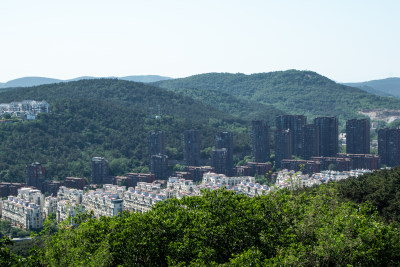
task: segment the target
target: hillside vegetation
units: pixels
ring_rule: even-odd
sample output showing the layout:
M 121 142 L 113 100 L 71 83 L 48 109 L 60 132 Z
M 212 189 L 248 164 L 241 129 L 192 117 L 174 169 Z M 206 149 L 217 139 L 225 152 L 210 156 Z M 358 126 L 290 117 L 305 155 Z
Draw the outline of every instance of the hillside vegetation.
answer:
M 359 89 L 335 83 L 335 82 L 314 72 L 306 71 L 289 70 L 287 71 L 281 71 L 248 75 L 243 74 L 215 73 L 202 74 L 180 79 L 175 79 L 154 83 L 161 87 L 170 89 L 193 88 L 204 90 L 213 90 L 226 93 L 239 98 L 258 102 L 264 104 L 270 104 L 283 111 L 290 114 L 303 114 L 311 117 L 320 116 L 338 116 L 342 119 L 348 119 L 358 117 L 357 111 L 370 108 L 398 108 L 400 104 L 400 100 L 373 95 Z
M 342 201 L 334 187 L 330 185 L 315 188 L 307 192 L 291 192 L 283 190 L 264 196 L 252 198 L 226 190 L 205 191 L 201 197 L 185 197 L 181 199 L 171 199 L 160 203 L 150 211 L 145 213 L 125 213 L 121 216 L 112 218 L 90 219 L 82 217 L 75 222 L 82 222 L 77 228 L 66 224 L 59 226 L 56 234 L 47 238 L 44 249 L 35 253 L 29 260 L 37 265 L 59 266 L 243 266 L 345 266 L 349 264 L 359 266 L 380 266 L 397 265 L 400 259 L 400 232 L 396 226 L 382 222 L 372 206 L 365 204 L 358 205 Z
M 141 171 L 147 164 L 147 132 L 151 130 L 165 130 L 167 151 L 170 159 L 183 159 L 182 142 L 183 131 L 189 129 L 201 129 L 202 149 L 215 146 L 215 132 L 222 130 L 234 130 L 235 153 L 240 157 L 250 154 L 250 137 L 247 133 L 247 122 L 226 114 L 212 107 L 186 97 L 151 86 L 126 81 L 99 79 L 15 89 L 6 93 L 0 93 L 0 102 L 4 103 L 26 99 L 47 100 L 51 106 L 51 114 L 41 114 L 38 120 L 0 125 L 0 181 L 24 181 L 26 164 L 37 161 L 45 164 L 48 178 L 63 178 L 67 176 L 90 177 L 90 158 L 94 156 L 105 156 L 110 162 L 111 175 L 120 175 L 132 170 Z M 155 119 L 154 114 L 160 105 L 161 119 Z M 207 160 L 208 154 L 203 152 L 203 158 Z M 154 107 L 152 114 L 147 107 Z
M 380 214 L 388 221 L 393 221 L 400 222 L 400 166 L 389 170 L 383 170 L 364 175 L 358 178 L 349 178 L 338 183 L 338 191 L 342 197 L 357 203 L 363 203 L 367 201 L 375 206 Z
M 249 100 L 242 98 L 236 97 L 227 93 L 222 92 L 213 90 L 195 89 L 182 89 L 166 88 L 176 93 L 195 99 L 212 106 L 228 114 L 244 119 L 249 120 L 262 119 L 267 121 L 270 126 L 275 125 L 275 118 L 280 115 L 285 113 L 271 105 L 259 103 L 259 102 Z

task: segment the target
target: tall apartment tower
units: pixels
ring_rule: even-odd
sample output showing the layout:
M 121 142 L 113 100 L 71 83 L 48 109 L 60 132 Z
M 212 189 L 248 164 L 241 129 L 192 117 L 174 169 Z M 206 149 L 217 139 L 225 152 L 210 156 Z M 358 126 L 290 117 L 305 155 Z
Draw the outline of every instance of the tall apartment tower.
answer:
M 319 155 L 319 136 L 317 126 L 313 124 L 307 124 L 303 126 L 302 135 L 303 133 L 302 143 L 303 141 L 303 152 L 302 157 L 307 160 Z
M 328 157 L 333 157 L 337 154 L 339 149 L 338 142 L 338 121 L 336 117 L 319 117 L 314 119 L 314 123 L 317 127 L 319 138 L 319 143 L 318 147 L 319 151 L 319 156 Z
M 228 176 L 232 176 L 233 174 L 233 167 L 234 169 L 233 160 L 233 134 L 230 132 L 224 131 L 226 132 L 218 132 L 216 136 L 216 149 L 220 149 L 225 148 L 227 151 L 227 160 L 226 165 L 227 173 L 224 173 Z
M 302 127 L 306 124 L 307 120 L 306 116 L 300 115 L 281 115 L 276 118 L 276 126 L 278 131 L 283 130 L 290 129 L 290 130 L 292 134 L 291 141 L 292 151 L 293 155 L 300 156 L 301 156 L 303 152 L 302 143 Z
M 291 159 L 292 153 L 292 133 L 290 129 L 285 129 L 287 130 L 277 130 L 275 133 L 275 164 L 276 168 L 281 168 L 281 161 L 284 159 Z
M 269 127 L 266 121 L 260 120 L 253 120 L 252 123 L 252 131 L 251 135 L 252 139 L 252 152 L 255 159 L 255 162 L 263 163 L 269 161 L 270 156 L 269 135 Z
M 224 174 L 228 176 L 231 175 L 232 170 L 230 168 L 229 170 L 228 161 L 228 152 L 226 148 L 221 148 L 223 149 L 213 149 L 211 153 L 211 165 L 214 169 L 216 173 L 220 174 Z
M 41 190 L 43 189 L 43 184 L 45 180 L 45 169 L 39 162 L 35 162 L 26 166 L 26 182 L 27 186 L 33 186 Z
M 152 155 L 150 161 L 150 169 L 151 173 L 155 175 L 155 179 L 159 179 L 164 180 L 168 178 L 168 156 L 161 154 L 157 154 L 159 155 Z
M 149 159 L 150 159 L 152 155 L 165 154 L 165 132 L 163 131 L 150 131 L 148 134 L 148 143 Z
M 353 154 L 370 154 L 370 123 L 368 119 L 354 119 L 346 121 L 346 153 Z
M 187 130 L 185 131 L 184 132 L 184 143 L 183 141 L 184 149 L 184 161 L 186 166 L 199 166 L 200 164 L 200 132 L 197 130 Z
M 109 181 L 109 164 L 108 162 L 105 158 L 101 157 L 93 157 L 91 160 L 91 178 L 93 179 L 90 181 L 94 184 L 101 184 L 108 183 Z
M 391 129 L 386 128 L 378 130 L 378 153 L 381 158 L 381 164 L 385 164 L 389 167 L 392 167 L 400 165 L 400 129 Z

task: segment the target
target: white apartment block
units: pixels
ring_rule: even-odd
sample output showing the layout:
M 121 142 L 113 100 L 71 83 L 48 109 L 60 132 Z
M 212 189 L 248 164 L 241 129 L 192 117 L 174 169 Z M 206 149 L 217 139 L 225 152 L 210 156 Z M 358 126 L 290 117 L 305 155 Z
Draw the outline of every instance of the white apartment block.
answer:
M 50 196 L 45 198 L 44 207 L 44 214 L 46 219 L 51 213 L 56 213 L 57 211 L 57 206 L 58 200 L 57 202 L 57 197 L 54 197 Z
M 110 217 L 115 216 L 122 212 L 124 207 L 123 202 L 123 197 L 125 190 L 126 192 L 125 186 L 119 187 L 121 186 L 109 185 L 104 185 L 103 189 L 91 190 L 83 195 L 83 199 L 82 204 L 84 206 L 85 210 L 89 212 L 93 211 L 95 217 L 107 216 Z
M 9 196 L 8 199 L 3 201 L 1 209 L 2 218 L 11 222 L 11 225 L 25 230 L 34 229 L 40 229 L 43 225 L 43 214 L 42 210 L 44 206 L 44 197 L 39 190 L 28 187 L 25 187 L 18 189 L 18 196 Z
M 31 188 L 32 187 L 23 187 L 19 189 L 18 190 L 18 197 L 24 200 L 35 204 L 39 206 L 41 210 L 44 208 L 44 196 L 41 192 L 40 190 Z
M 57 196 L 57 201 L 56 218 L 57 222 L 61 222 L 69 217 L 74 217 L 79 213 L 84 212 L 84 208 L 82 207 L 83 195 L 83 190 L 75 189 L 68 188 L 64 186 L 61 186 L 58 191 Z
M 263 195 L 267 195 L 270 191 L 269 187 L 266 185 L 260 185 L 259 183 L 255 183 L 242 181 L 236 188 L 237 188 L 237 192 L 242 193 L 250 197 L 254 197 Z
M 162 194 L 161 191 L 160 184 L 154 184 L 143 182 L 139 182 L 135 188 L 131 187 L 125 192 L 124 198 L 124 202 L 125 210 L 139 212 L 145 212 L 151 209 L 155 204 L 173 196 L 170 194 Z
M 75 202 L 71 202 L 67 200 L 61 200 L 57 202 L 56 219 L 58 223 L 67 219 L 70 217 L 75 217 L 77 214 L 82 213 L 86 210 L 84 208 L 82 205 Z
M 48 113 L 49 111 L 49 104 L 45 101 L 25 100 L 21 102 L 17 102 L 5 103 L 0 104 L 0 115 L 2 115 L 6 113 L 17 116 L 19 118 L 31 119 L 35 119 L 37 114 L 41 113 L 42 112 Z
M 229 187 L 235 186 L 242 182 L 242 181 L 255 183 L 255 178 L 250 176 L 232 177 L 227 177 L 226 175 L 222 174 L 218 174 L 209 172 L 209 173 L 204 174 L 203 177 L 202 183 L 205 184 L 210 183 L 217 184 L 221 184 L 225 186 L 231 186 Z

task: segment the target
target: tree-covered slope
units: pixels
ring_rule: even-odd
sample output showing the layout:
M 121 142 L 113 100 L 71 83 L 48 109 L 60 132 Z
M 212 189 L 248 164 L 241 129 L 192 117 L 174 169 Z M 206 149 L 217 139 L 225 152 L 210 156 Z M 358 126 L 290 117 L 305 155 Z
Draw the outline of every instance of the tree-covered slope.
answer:
M 338 183 L 338 190 L 342 197 L 358 203 L 363 203 L 367 201 L 374 205 L 382 216 L 389 221 L 395 221 L 400 222 L 400 166 L 389 170 L 384 170 L 378 171 L 355 178 L 349 178 Z
M 168 88 L 172 91 L 179 94 L 190 97 L 212 106 L 226 113 L 246 120 L 263 119 L 268 121 L 269 125 L 274 125 L 276 116 L 282 115 L 285 113 L 271 105 L 263 104 L 258 102 L 236 97 L 227 93 L 211 90 L 193 89 L 178 89 Z
M 373 95 L 359 89 L 335 83 L 335 82 L 314 72 L 306 71 L 289 70 L 287 71 L 281 71 L 248 75 L 243 74 L 213 73 L 203 74 L 191 76 L 186 78 L 163 81 L 154 84 L 166 88 L 195 88 L 205 90 L 215 90 L 227 93 L 237 97 L 259 102 L 265 104 L 270 104 L 283 111 L 292 114 L 304 114 L 310 116 L 338 116 L 344 119 L 348 119 L 357 116 L 357 111 L 364 109 L 384 107 L 389 108 L 398 108 L 400 101 L 396 99 L 381 97 Z
M 121 101 L 120 105 L 133 106 L 140 109 L 144 113 L 151 115 L 158 113 L 159 106 L 161 114 L 186 118 L 196 121 L 208 122 L 210 118 L 232 122 L 243 122 L 231 116 L 221 112 L 217 109 L 187 97 L 152 86 L 144 84 L 114 79 L 96 79 L 94 80 L 82 80 L 73 82 L 53 84 L 24 88 L 20 88 L 7 92 L 0 93 L 0 103 L 6 103 L 14 101 L 19 101 L 28 99 L 52 101 L 62 99 L 77 99 L 86 98 L 94 100 Z
M 234 131 L 235 151 L 237 155 L 250 154 L 250 138 L 247 133 L 246 122 L 192 99 L 169 92 L 162 89 L 137 83 L 115 80 L 86 80 L 77 82 L 54 84 L 28 88 L 19 88 L 6 93 L 0 93 L 0 102 L 20 101 L 26 99 L 47 100 L 51 106 L 51 114 L 41 114 L 38 120 L 27 122 L 19 122 L 11 124 L 0 124 L 0 180 L 11 181 L 24 181 L 25 165 L 34 161 L 45 163 L 48 178 L 63 178 L 67 176 L 90 177 L 90 158 L 94 156 L 105 156 L 109 161 L 112 174 L 120 175 L 147 165 L 147 133 L 151 130 L 166 130 L 167 153 L 171 159 L 183 159 L 182 136 L 184 129 L 199 129 L 201 133 L 202 149 L 215 146 L 215 132 L 228 129 Z M 150 116 L 158 110 L 158 104 L 162 114 L 160 119 Z M 152 114 L 147 107 L 154 107 Z M 205 160 L 208 154 L 203 154 Z
M 75 228 L 68 225 L 60 226 L 57 233 L 48 239 L 42 252 L 33 257 L 38 263 L 50 266 L 229 266 L 385 266 L 398 264 L 400 257 L 400 230 L 394 225 L 387 225 L 381 221 L 371 206 L 354 204 L 342 201 L 333 187 L 324 186 L 311 191 L 298 194 L 283 190 L 266 196 L 252 198 L 230 191 L 221 190 L 206 192 L 200 197 L 186 197 L 182 199 L 171 199 L 160 203 L 151 211 L 144 213 L 126 213 L 122 216 L 110 218 L 88 219 Z

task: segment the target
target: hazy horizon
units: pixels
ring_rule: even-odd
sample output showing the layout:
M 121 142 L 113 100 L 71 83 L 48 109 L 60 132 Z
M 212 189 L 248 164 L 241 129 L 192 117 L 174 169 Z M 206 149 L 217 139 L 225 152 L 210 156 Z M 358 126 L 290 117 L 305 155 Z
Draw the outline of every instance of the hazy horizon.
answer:
M 61 3 L 47 0 L 31 1 L 6 1 L 0 1 L 0 33 L 2 37 L 0 44 L 1 58 L 0 83 L 23 77 L 45 77 L 65 80 L 83 76 L 99 77 L 141 75 L 156 75 L 178 78 L 204 73 L 217 72 L 242 73 L 246 74 L 294 69 L 314 71 L 338 82 L 360 82 L 400 76 L 399 55 L 400 38 L 396 33 L 400 23 L 397 17 L 400 5 L 397 1 L 315 1 L 225 1 L 153 1 L 80 1 L 73 0 Z

